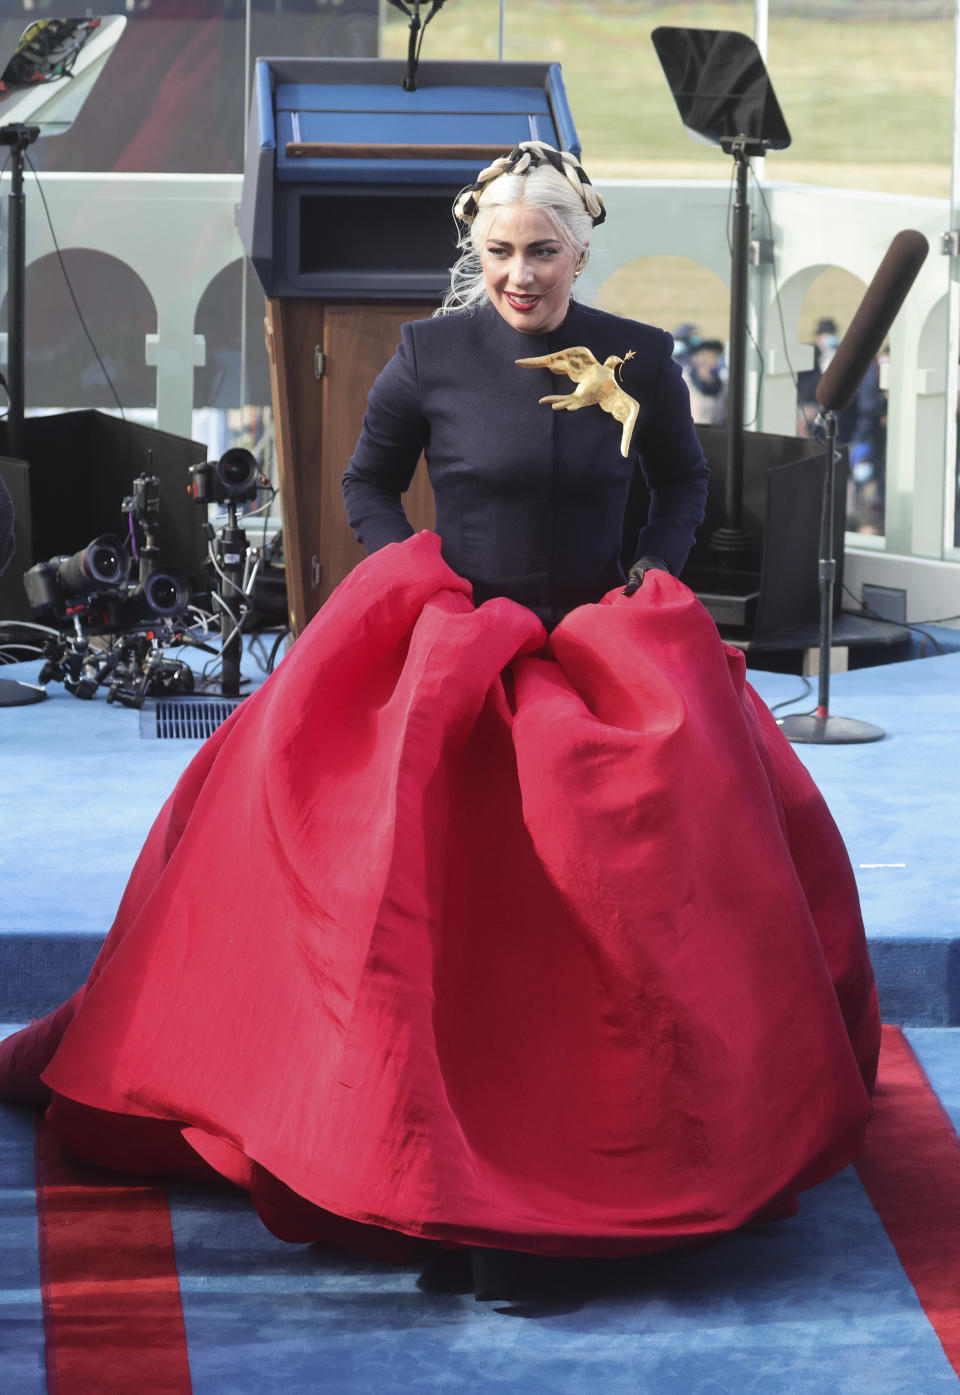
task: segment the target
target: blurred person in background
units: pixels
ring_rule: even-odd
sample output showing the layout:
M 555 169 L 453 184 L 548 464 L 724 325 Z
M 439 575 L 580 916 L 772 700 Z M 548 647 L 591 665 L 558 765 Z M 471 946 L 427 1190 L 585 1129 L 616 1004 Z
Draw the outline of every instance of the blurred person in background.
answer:
M 880 386 L 881 367 L 889 358 L 889 350 L 885 348 L 869 366 L 852 404 L 855 422 L 850 440 L 847 528 L 865 534 L 882 535 L 884 526 L 885 462 L 887 430 L 887 392 Z
M 718 339 L 696 340 L 690 347 L 687 361 L 683 367 L 683 377 L 688 387 L 692 416 L 695 423 L 703 425 L 722 426 L 727 422 L 727 372 L 724 357 L 724 347 Z

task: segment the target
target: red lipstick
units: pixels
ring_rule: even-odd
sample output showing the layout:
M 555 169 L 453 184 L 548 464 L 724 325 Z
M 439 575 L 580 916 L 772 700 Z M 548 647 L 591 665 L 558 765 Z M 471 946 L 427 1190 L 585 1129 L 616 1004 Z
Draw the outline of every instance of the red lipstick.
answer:
M 528 298 L 519 299 L 509 293 L 505 293 L 505 298 L 513 309 L 522 313 L 532 310 L 539 304 L 541 297 L 535 296 Z

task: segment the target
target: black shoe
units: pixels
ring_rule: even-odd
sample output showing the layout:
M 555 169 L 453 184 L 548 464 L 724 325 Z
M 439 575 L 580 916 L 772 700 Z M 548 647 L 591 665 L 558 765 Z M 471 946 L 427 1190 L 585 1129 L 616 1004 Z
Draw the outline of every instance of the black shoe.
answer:
M 473 1291 L 473 1281 L 470 1254 L 466 1249 L 438 1249 L 425 1263 L 415 1283 L 422 1292 L 434 1294 L 467 1294 Z
M 571 1284 L 576 1285 L 579 1267 L 576 1261 L 502 1249 L 471 1247 L 469 1253 L 471 1262 L 473 1291 L 477 1301 L 520 1301 L 552 1298 L 570 1290 Z

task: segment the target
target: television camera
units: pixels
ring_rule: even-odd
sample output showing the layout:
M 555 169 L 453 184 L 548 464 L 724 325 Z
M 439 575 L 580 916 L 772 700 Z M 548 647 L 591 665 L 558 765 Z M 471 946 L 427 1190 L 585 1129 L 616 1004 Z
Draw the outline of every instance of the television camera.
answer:
M 123 501 L 122 510 L 129 522 L 129 538 L 103 533 L 72 555 L 57 556 L 34 565 L 23 575 L 26 594 L 36 620 L 59 632 L 47 639 L 39 682 L 61 681 L 78 698 L 91 699 L 98 688 L 107 685 L 107 701 L 139 708 L 146 696 L 193 691 L 193 672 L 183 661 L 167 659 L 163 648 L 182 641 L 190 593 L 178 570 L 160 565 L 157 538 L 159 519 L 159 479 L 146 473 L 133 481 L 133 493 Z
M 107 701 L 139 708 L 147 696 L 184 695 L 194 691 L 194 672 L 183 660 L 166 658 L 165 648 L 200 643 L 187 632 L 186 618 L 191 599 L 189 589 L 178 570 L 161 565 L 158 541 L 160 507 L 159 478 L 147 473 L 133 480 L 132 493 L 123 500 L 122 511 L 128 521 L 128 536 L 102 534 L 71 555 L 55 556 L 30 568 L 23 577 L 27 598 L 37 620 L 58 632 L 46 641 L 39 682 L 61 681 L 74 696 L 90 700 L 100 686 L 107 686 Z M 218 531 L 208 520 L 204 524 L 212 570 L 218 580 L 211 597 L 221 612 L 220 638 L 221 690 L 224 695 L 237 695 L 240 683 L 241 631 L 259 561 L 246 578 L 247 536 L 238 525 L 237 505 L 255 500 L 262 488 L 271 488 L 250 451 L 239 447 L 227 450 L 219 460 L 190 466 L 188 492 L 196 503 L 226 505 L 228 523 Z
M 237 505 L 256 500 L 260 488 L 271 488 L 250 451 L 240 446 L 226 451 L 217 462 L 208 462 L 190 467 L 190 492 L 195 502 L 203 504 L 217 503 L 227 505 L 227 523 L 218 533 L 207 523 L 210 559 L 219 581 L 219 587 L 213 598 L 220 611 L 221 691 L 225 696 L 238 696 L 240 684 L 241 633 L 248 595 L 254 577 L 245 577 L 248 546 L 245 531 L 238 526 Z
M 226 451 L 217 462 L 204 462 L 190 467 L 190 493 L 195 502 L 233 504 L 254 501 L 264 481 L 255 458 L 249 450 L 241 447 L 234 447 Z

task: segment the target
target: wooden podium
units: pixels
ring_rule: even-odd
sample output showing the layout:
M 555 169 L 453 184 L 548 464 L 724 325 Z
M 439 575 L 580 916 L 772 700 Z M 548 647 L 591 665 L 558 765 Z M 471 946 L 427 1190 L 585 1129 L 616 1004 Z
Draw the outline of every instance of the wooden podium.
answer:
M 340 481 L 359 434 L 369 387 L 400 341 L 401 323 L 432 314 L 446 288 L 457 249 L 451 202 L 479 169 L 524 139 L 539 139 L 580 154 L 558 64 L 426 62 L 419 65 L 417 90 L 404 90 L 405 64 L 387 59 L 259 59 L 256 65 L 243 193 L 238 222 L 241 238 L 264 290 L 291 626 L 298 634 L 363 554 L 345 520 Z M 432 493 L 422 461 L 404 504 L 415 530 L 435 526 Z
M 297 634 L 364 553 L 346 522 L 340 481 L 359 434 L 368 389 L 399 342 L 401 323 L 430 314 L 436 303 L 329 305 L 320 300 L 267 299 L 266 321 L 286 562 L 286 580 L 291 626 Z M 433 496 L 422 459 L 405 502 L 406 512 L 416 530 L 434 527 Z

